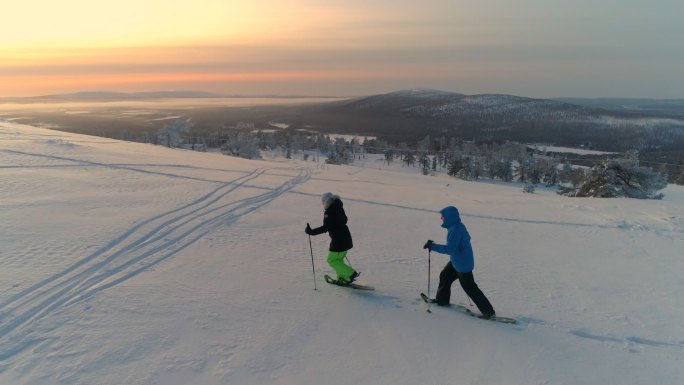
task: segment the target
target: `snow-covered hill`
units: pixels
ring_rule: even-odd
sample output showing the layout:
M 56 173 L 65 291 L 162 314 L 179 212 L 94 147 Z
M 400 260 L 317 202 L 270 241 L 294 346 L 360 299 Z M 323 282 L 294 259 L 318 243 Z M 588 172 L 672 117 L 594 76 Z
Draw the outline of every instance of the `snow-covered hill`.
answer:
M 662 201 L 566 198 L 539 188 L 535 194 L 524 194 L 519 186 L 466 182 L 443 176 L 423 176 L 416 170 L 369 159 L 354 166 L 327 166 L 311 162 L 276 159 L 253 161 L 65 133 L 4 122 L 0 129 L 0 384 L 528 384 L 681 384 L 684 377 L 684 259 L 684 188 L 669 186 Z M 518 317 L 519 325 L 507 325 L 479 320 L 439 307 L 429 314 L 417 295 L 428 288 L 428 259 L 422 246 L 426 239 L 445 240 L 437 211 L 447 205 L 457 205 L 471 233 L 476 256 L 475 278 L 500 315 Z M 316 278 L 314 286 L 309 240 L 303 231 L 307 222 L 318 226 L 323 219 L 319 195 L 327 191 L 341 194 L 355 243 L 348 259 L 362 273 L 361 282 L 376 286 L 374 293 L 329 286 L 321 278 L 331 270 L 324 262 L 329 238 L 324 235 L 312 238 Z M 447 257 L 432 253 L 432 293 Z M 452 301 L 468 303 L 457 283 Z
M 582 144 L 590 144 L 600 150 L 622 152 L 636 148 L 642 151 L 681 151 L 684 146 L 684 120 L 675 115 L 628 112 L 574 104 L 552 99 L 539 99 L 503 94 L 466 95 L 432 90 L 407 90 L 307 107 L 302 110 L 296 120 L 329 131 L 389 138 L 397 142 L 423 139 L 428 134 L 434 137 L 457 137 L 488 141 L 510 141 L 540 143 L 554 143 L 560 146 L 577 147 Z

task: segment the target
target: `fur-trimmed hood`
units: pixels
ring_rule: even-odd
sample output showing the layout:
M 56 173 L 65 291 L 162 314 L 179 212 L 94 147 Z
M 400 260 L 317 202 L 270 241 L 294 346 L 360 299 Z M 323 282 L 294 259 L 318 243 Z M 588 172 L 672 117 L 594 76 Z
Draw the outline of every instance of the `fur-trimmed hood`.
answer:
M 327 210 L 336 200 L 340 200 L 340 204 L 341 203 L 341 199 L 339 195 L 334 194 L 330 193 L 323 194 L 322 201 L 325 210 Z
M 350 250 L 353 246 L 352 237 L 347 225 L 348 219 L 344 210 L 342 201 L 339 196 L 331 193 L 326 193 L 321 196 L 321 200 L 325 208 L 323 222 L 323 226 L 313 229 L 308 233 L 311 235 L 316 235 L 327 232 L 331 239 L 329 250 L 333 252 L 340 252 Z

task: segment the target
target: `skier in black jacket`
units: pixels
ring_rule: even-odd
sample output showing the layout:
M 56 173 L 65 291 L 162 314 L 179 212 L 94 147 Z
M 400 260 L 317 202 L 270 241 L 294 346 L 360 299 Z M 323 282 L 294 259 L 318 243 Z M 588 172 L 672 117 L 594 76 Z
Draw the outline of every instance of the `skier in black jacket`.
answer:
M 306 234 L 315 236 L 327 232 L 331 239 L 327 260 L 329 264 L 335 271 L 337 275 L 337 279 L 345 283 L 352 283 L 360 274 L 344 262 L 347 252 L 353 247 L 352 238 L 347 223 L 347 217 L 343 208 L 343 204 L 339 196 L 328 192 L 322 195 L 322 202 L 325 210 L 324 215 L 323 226 L 313 229 L 308 224 L 305 230 Z

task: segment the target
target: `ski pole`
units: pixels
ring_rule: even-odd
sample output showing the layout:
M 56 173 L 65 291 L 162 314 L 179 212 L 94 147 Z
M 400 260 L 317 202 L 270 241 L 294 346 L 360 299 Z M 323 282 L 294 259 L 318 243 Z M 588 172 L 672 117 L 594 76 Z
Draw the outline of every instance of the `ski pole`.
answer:
M 310 233 L 309 236 L 309 240 L 311 256 L 312 266 L 313 275 L 314 283 L 314 290 L 317 290 L 315 273 L 314 260 L 312 248 L 311 237 Z M 308 222 L 306 226 L 310 227 Z
M 348 265 L 353 268 L 353 267 L 350 262 L 347 256 L 345 256 L 345 258 L 347 262 Z
M 427 312 L 431 314 L 430 305 L 430 292 L 431 272 L 431 250 L 432 249 L 428 248 L 428 289 L 427 293 L 428 299 L 428 305 Z

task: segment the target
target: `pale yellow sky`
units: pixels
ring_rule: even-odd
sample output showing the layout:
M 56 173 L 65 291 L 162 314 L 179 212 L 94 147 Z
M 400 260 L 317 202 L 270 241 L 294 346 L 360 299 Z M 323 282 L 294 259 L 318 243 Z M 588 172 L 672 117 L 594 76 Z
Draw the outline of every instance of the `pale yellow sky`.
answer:
M 422 2 L 403 0 L 290 1 L 164 0 L 123 0 L 113 1 L 81 0 L 3 0 L 0 28 L 0 96 L 29 96 L 95 90 L 129 91 L 200 90 L 229 94 L 278 94 L 357 95 L 420 87 L 468 93 L 499 92 L 538 97 L 567 96 L 614 96 L 683 97 L 684 83 L 684 28 L 678 18 L 684 8 L 677 0 L 655 0 L 647 5 L 635 0 L 607 0 L 599 5 L 588 0 L 562 4 L 540 0 L 505 1 L 445 0 Z
M 21 0 L 3 8 L 3 32 L 0 36 L 0 43 L 5 47 L 20 49 L 35 48 L 80 48 L 110 46 L 141 46 L 196 43 L 204 40 L 253 41 L 269 36 L 271 30 L 277 30 L 287 37 L 299 28 L 287 22 L 295 16 L 292 12 L 297 7 L 273 7 L 273 2 L 254 2 L 215 0 L 170 0 L 166 1 L 132 0 L 103 1 L 91 0 Z

